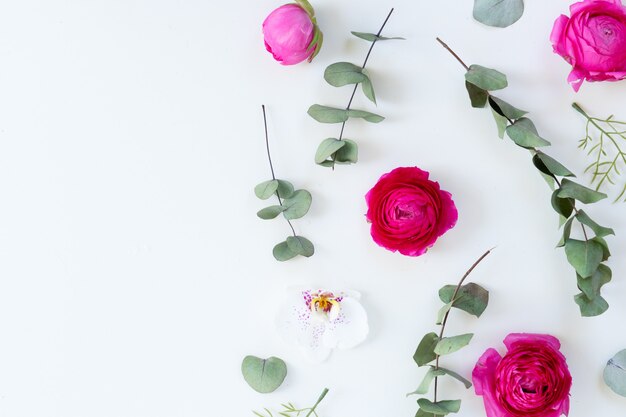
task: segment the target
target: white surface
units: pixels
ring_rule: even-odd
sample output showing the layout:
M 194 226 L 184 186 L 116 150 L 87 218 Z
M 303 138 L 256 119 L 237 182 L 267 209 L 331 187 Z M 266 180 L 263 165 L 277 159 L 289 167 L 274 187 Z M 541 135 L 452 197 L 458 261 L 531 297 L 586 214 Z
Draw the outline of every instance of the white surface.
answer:
M 622 205 L 596 204 L 589 212 L 598 222 L 615 228 L 619 236 L 610 239 L 614 282 L 604 288 L 611 309 L 600 318 L 582 319 L 574 302 L 575 276 L 562 251 L 553 249 L 559 237 L 547 187 L 531 165 L 528 155 L 510 142 L 498 140 L 490 112 L 471 109 L 463 87 L 463 70 L 433 39 L 440 35 L 469 62 L 498 68 L 508 75 L 510 87 L 500 96 L 529 111 L 542 134 L 554 143 L 550 153 L 580 174 L 587 160 L 575 147 L 584 130 L 584 120 L 568 106 L 575 99 L 594 114 L 625 116 L 626 83 L 585 85 L 576 96 L 565 82 L 569 67 L 551 51 L 548 39 L 553 21 L 570 2 L 529 1 L 523 19 L 506 30 L 489 29 L 471 20 L 471 0 L 455 3 L 400 1 L 319 0 L 314 3 L 327 43 L 313 64 L 281 68 L 264 50 L 259 28 L 263 17 L 281 2 L 146 1 L 4 1 L 0 5 L 0 413 L 4 417 L 89 417 L 251 416 L 250 410 L 290 400 L 304 406 L 313 402 L 325 385 L 332 389 L 320 409 L 322 416 L 412 416 L 416 409 L 415 399 L 403 396 L 416 387 L 423 373 L 411 359 L 421 335 L 434 329 L 438 287 L 455 281 L 487 247 L 498 247 L 470 278 L 491 290 L 491 305 L 479 321 L 454 312 L 448 331 L 477 333 L 470 347 L 442 361 L 468 376 L 475 361 L 488 346 L 499 347 L 507 332 L 548 332 L 560 338 L 573 375 L 571 417 L 622 415 L 626 400 L 611 393 L 600 381 L 604 362 L 626 344 L 623 328 L 626 292 L 623 257 L 626 229 Z M 364 194 L 384 171 L 412 164 L 427 170 L 453 195 L 460 212 L 459 222 L 425 257 L 408 258 L 382 250 L 372 242 L 364 216 Z M 275 335 L 273 317 L 285 286 L 310 284 L 358 289 L 370 314 L 371 337 L 355 350 L 335 352 L 323 366 L 311 366 Z M 369 66 L 385 121 L 378 126 L 350 120 L 345 135 L 359 141 L 361 162 L 332 172 L 311 162 L 319 141 L 338 132 L 338 126 L 317 124 L 305 114 L 310 103 L 345 106 L 351 88 L 333 89 L 322 80 L 324 66 L 336 61 L 362 62 L 368 44 L 350 36 L 349 30 L 376 31 L 391 6 L 397 7 L 384 33 L 408 38 L 375 46 Z M 279 265 L 271 256 L 271 247 L 289 232 L 283 221 L 263 222 L 254 215 L 264 204 L 253 196 L 252 186 L 270 176 L 263 148 L 261 102 L 268 106 L 271 139 L 277 174 L 314 193 L 312 210 L 294 226 L 317 245 L 314 258 Z M 246 354 L 283 357 L 290 369 L 284 386 L 269 396 L 249 390 L 239 373 L 240 362 Z M 442 397 L 463 399 L 462 416 L 484 416 L 481 399 L 451 383 L 443 382 Z M 354 105 L 374 110 L 360 95 Z

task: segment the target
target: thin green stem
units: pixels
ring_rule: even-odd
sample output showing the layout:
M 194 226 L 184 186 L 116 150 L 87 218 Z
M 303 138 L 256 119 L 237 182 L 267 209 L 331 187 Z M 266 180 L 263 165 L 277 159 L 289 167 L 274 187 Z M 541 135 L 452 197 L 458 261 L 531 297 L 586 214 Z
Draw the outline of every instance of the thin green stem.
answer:
M 309 417 L 313 414 L 315 414 L 315 411 L 317 407 L 320 403 L 325 397 L 329 391 L 329 389 L 328 388 L 324 388 L 324 389 L 316 402 L 310 410 L 306 415 L 305 417 Z

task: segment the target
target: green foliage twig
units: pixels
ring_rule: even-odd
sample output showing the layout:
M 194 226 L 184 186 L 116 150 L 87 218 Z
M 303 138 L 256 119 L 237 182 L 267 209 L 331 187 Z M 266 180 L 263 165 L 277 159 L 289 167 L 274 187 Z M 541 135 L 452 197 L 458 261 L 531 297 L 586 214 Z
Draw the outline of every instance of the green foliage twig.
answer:
M 292 231 L 292 236 L 287 237 L 285 241 L 278 243 L 273 249 L 273 254 L 276 260 L 281 261 L 286 261 L 299 255 L 309 257 L 314 254 L 314 246 L 308 239 L 297 235 L 291 221 L 295 219 L 302 218 L 309 210 L 312 200 L 312 196 L 308 191 L 303 189 L 295 190 L 293 185 L 289 182 L 281 179 L 276 178 L 270 152 L 265 105 L 262 106 L 265 134 L 265 140 L 267 152 L 272 179 L 263 182 L 257 185 L 254 190 L 256 197 L 265 200 L 275 195 L 278 201 L 278 205 L 269 206 L 257 212 L 257 216 L 262 219 L 267 220 L 276 218 L 279 214 L 283 215 Z
M 598 118 L 589 116 L 577 103 L 573 103 L 572 107 L 587 119 L 585 138 L 579 141 L 579 148 L 585 150 L 590 146 L 590 148 L 586 154 L 593 157 L 593 162 L 585 169 L 585 173 L 592 172 L 591 186 L 595 184 L 595 190 L 599 191 L 603 184 L 608 183 L 615 186 L 615 176 L 621 176 L 621 169 L 626 168 L 626 152 L 623 151 L 620 145 L 621 140 L 626 141 L 626 122 L 615 120 L 612 115 L 605 119 Z M 626 195 L 626 181 L 623 185 L 620 193 L 614 201 L 616 202 Z M 592 130 L 596 130 L 598 135 L 597 140 L 594 141 Z
M 491 94 L 491 91 L 503 89 L 509 85 L 505 75 L 495 70 L 477 65 L 469 66 L 445 43 L 437 37 L 438 42 L 453 55 L 466 70 L 465 83 L 470 99 L 472 107 L 483 108 L 488 104 L 492 111 L 501 139 L 506 134 L 516 145 L 531 152 L 533 164 L 554 190 L 551 197 L 552 208 L 560 215 L 560 223 L 563 228 L 563 235 L 557 247 L 564 247 L 568 262 L 575 268 L 577 280 L 577 286 L 581 292 L 574 297 L 583 317 L 596 316 L 605 312 L 609 306 L 607 302 L 601 295 L 601 287 L 610 281 L 612 276 L 611 269 L 603 263 L 610 257 L 610 251 L 604 237 L 615 234 L 612 229 L 601 226 L 593 220 L 581 209 L 577 208 L 576 203 L 591 204 L 606 198 L 606 194 L 585 187 L 571 180 L 575 175 L 558 161 L 537 148 L 549 146 L 550 142 L 542 138 L 531 120 L 525 116 L 527 112 L 519 109 Z M 584 240 L 571 238 L 571 234 L 574 221 L 580 224 Z M 590 236 L 591 230 L 595 236 Z
M 308 109 L 308 113 L 312 118 L 321 123 L 341 123 L 341 130 L 338 138 L 326 138 L 318 147 L 315 157 L 315 162 L 324 167 L 334 168 L 336 164 L 352 164 L 358 161 L 358 147 L 355 141 L 343 138 L 344 129 L 348 118 L 360 118 L 372 123 L 380 123 L 385 117 L 366 111 L 350 109 L 359 85 L 361 85 L 364 95 L 376 105 L 376 99 L 372 82 L 365 68 L 373 48 L 378 41 L 397 39 L 404 39 L 396 37 L 392 38 L 381 36 L 382 31 L 393 12 L 392 8 L 379 30 L 376 34 L 359 32 L 350 32 L 355 36 L 371 43 L 365 59 L 361 66 L 348 62 L 339 62 L 329 65 L 326 69 L 324 75 L 325 80 L 332 86 L 337 87 L 354 84 L 351 96 L 345 109 L 314 104 Z
M 298 408 L 294 406 L 291 402 L 281 404 L 282 410 L 277 412 L 279 416 L 286 417 L 299 417 L 301 414 L 305 417 L 319 417 L 317 410 L 318 406 L 330 390 L 325 387 L 321 394 L 313 406 L 306 408 Z M 264 407 L 264 411 L 268 414 L 263 414 L 257 411 L 252 411 L 255 416 L 260 417 L 274 417 L 274 414 L 268 409 Z
M 472 386 L 471 382 L 454 371 L 440 367 L 440 356 L 455 352 L 469 344 L 474 334 L 470 333 L 449 337 L 444 337 L 445 328 L 452 308 L 457 308 L 475 316 L 480 317 L 488 305 L 489 293 L 486 289 L 474 283 L 463 285 L 467 277 L 492 250 L 492 248 L 483 254 L 470 268 L 463 276 L 457 285 L 446 285 L 439 290 L 439 297 L 445 305 L 439 310 L 436 324 L 441 326 L 439 334 L 432 332 L 425 335 L 420 342 L 413 357 L 419 367 L 430 366 L 418 388 L 407 396 L 417 394 L 423 395 L 427 393 L 434 381 L 433 402 L 423 397 L 417 400 L 419 407 L 416 417 L 435 417 L 459 412 L 461 400 L 438 400 L 438 378 L 447 375 L 463 383 L 467 390 Z M 435 365 L 428 365 L 434 361 Z

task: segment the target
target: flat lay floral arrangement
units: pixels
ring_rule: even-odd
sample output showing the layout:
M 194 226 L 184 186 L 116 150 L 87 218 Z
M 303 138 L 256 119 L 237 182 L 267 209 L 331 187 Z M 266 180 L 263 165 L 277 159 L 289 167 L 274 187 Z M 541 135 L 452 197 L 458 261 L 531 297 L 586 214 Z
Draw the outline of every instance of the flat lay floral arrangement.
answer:
M 611 197 L 614 210 L 622 210 L 621 203 L 626 200 L 626 109 L 615 109 L 622 114 L 598 116 L 582 102 L 564 103 L 586 126 L 575 144 L 588 158 L 588 166 L 566 166 L 532 121 L 533 109 L 523 110 L 499 97 L 505 88 L 524 90 L 524 85 L 510 85 L 506 75 L 498 70 L 497 53 L 488 64 L 472 64 L 460 50 L 438 38 L 433 40 L 459 69 L 458 79 L 449 80 L 459 86 L 459 94 L 466 95 L 469 107 L 482 110 L 474 116 L 494 118 L 494 142 L 500 138 L 528 157 L 528 174 L 541 176 L 546 182 L 545 199 L 527 207 L 551 207 L 561 228 L 554 232 L 555 256 L 564 256 L 569 265 L 578 292 L 572 300 L 585 320 L 595 320 L 611 308 L 603 295 L 611 291 L 611 280 L 620 280 L 611 270 L 611 240 L 620 232 L 595 215 L 593 204 Z M 469 275 L 479 273 L 480 265 L 499 255 L 497 248 L 487 250 L 456 283 L 443 286 L 436 296 L 443 302 L 438 312 L 422 312 L 432 317 L 437 330 L 423 329 L 424 337 L 415 336 L 415 352 L 405 352 L 416 364 L 423 382 L 406 396 L 416 401 L 416 417 L 441 416 L 460 412 L 463 398 L 449 397 L 439 382 L 441 378 L 455 380 L 467 389 L 466 395 L 481 396 L 487 417 L 555 417 L 569 414 L 571 403 L 570 388 L 575 384 L 568 366 L 573 359 L 564 357 L 561 348 L 571 342 L 553 335 L 532 333 L 518 328 L 502 328 L 503 345 L 487 349 L 480 357 L 464 357 L 464 361 L 475 365 L 470 376 L 446 367 L 447 355 L 463 356 L 462 349 L 473 341 L 474 333 L 448 334 L 446 324 L 461 313 L 478 319 L 488 307 L 491 289 L 501 283 L 484 275 L 479 278 L 486 286 L 469 281 Z M 376 245 L 404 257 L 426 257 L 463 214 L 437 173 L 415 166 L 398 166 L 388 172 L 377 173 L 378 180 L 362 196 L 368 209 L 363 214 L 363 225 Z M 361 43 L 363 57 L 352 63 L 353 57 L 337 56 L 335 62 L 319 70 L 320 78 L 335 89 L 348 86 L 346 103 L 308 103 L 308 115 L 318 123 L 337 125 L 337 135 L 321 140 L 314 155 L 302 163 L 317 164 L 320 169 L 340 170 L 359 161 L 359 140 L 351 134 L 351 123 L 382 123 L 386 109 L 376 107 L 377 71 L 370 74 L 368 64 L 375 65 L 375 51 L 389 42 L 403 43 L 393 24 L 394 8 L 383 15 L 378 28 L 345 30 L 346 36 L 356 37 Z M 542 47 L 554 50 L 554 59 L 563 61 L 561 80 L 577 92 L 593 82 L 615 82 L 626 79 L 626 6 L 619 0 L 586 0 L 572 3 L 555 21 Z M 299 348 L 303 360 L 316 363 L 326 360 L 334 350 L 351 349 L 363 342 L 369 335 L 368 313 L 361 303 L 358 288 L 320 288 L 313 283 L 306 287 L 286 288 L 284 295 L 270 294 L 272 304 L 279 306 L 273 326 L 285 342 Z M 269 173 L 258 172 L 259 183 L 249 191 L 270 204 L 258 207 L 257 217 L 263 220 L 277 219 L 275 227 L 283 227 L 289 236 L 276 244 L 256 235 L 256 243 L 278 262 L 298 262 L 298 258 L 317 256 L 314 243 L 305 237 L 311 224 L 299 222 L 317 202 L 316 196 L 285 179 L 294 174 L 282 172 L 280 162 L 272 159 L 267 114 L 274 110 L 259 103 L 259 141 L 264 141 Z M 323 50 L 324 32 L 323 22 L 317 20 L 313 4 L 306 0 L 298 0 L 271 10 L 259 26 L 269 58 L 284 66 L 316 65 L 315 57 Z M 251 354 L 242 359 L 241 375 L 254 391 L 261 393 L 275 392 L 288 376 L 288 364 L 276 357 L 260 358 Z M 523 0 L 474 0 L 473 18 L 481 24 L 504 30 L 522 18 L 525 9 Z M 319 387 L 320 397 L 276 404 L 262 404 L 250 414 L 262 417 L 322 416 L 324 398 L 333 389 L 330 378 L 327 387 Z M 617 395 L 626 396 L 626 349 L 606 359 L 603 375 L 598 376 Z M 362 93 L 369 106 L 355 108 L 354 97 Z M 511 296 L 498 290 L 498 297 Z M 407 392 L 396 394 L 400 400 Z M 293 385 L 307 382 L 292 380 Z

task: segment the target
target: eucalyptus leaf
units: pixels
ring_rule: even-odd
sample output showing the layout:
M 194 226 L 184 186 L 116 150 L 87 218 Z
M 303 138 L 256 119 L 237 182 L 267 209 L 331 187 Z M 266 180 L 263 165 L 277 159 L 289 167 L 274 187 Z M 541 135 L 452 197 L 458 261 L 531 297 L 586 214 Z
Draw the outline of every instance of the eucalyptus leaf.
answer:
M 596 296 L 593 300 L 587 298 L 583 292 L 573 297 L 580 310 L 581 316 L 586 317 L 594 317 L 602 314 L 608 310 L 609 306 L 608 302 L 604 298 L 600 296 Z
M 452 307 L 453 302 L 449 302 L 440 308 L 437 315 L 436 325 L 441 325 L 445 316 L 450 310 Z
M 293 252 L 297 254 L 306 257 L 311 257 L 314 253 L 314 245 L 307 239 L 301 236 L 289 236 L 286 240 L 287 245 L 289 249 Z
M 269 393 L 275 391 L 283 382 L 287 374 L 287 367 L 284 361 L 275 357 L 271 357 L 267 359 L 263 359 L 253 356 L 246 356 L 242 362 L 241 369 L 245 381 L 256 391 L 260 393 Z
M 406 38 L 398 37 L 385 37 L 381 36 L 371 33 L 358 32 L 352 31 L 351 33 L 355 36 L 364 40 L 371 42 L 377 41 L 392 40 L 403 40 Z
M 470 98 L 471 106 L 475 108 L 484 108 L 486 104 L 489 95 L 487 91 L 467 81 L 465 83 L 466 89 Z
M 362 90 L 365 96 L 371 101 L 375 104 L 376 104 L 376 98 L 372 83 L 368 73 L 367 74 L 367 70 L 363 69 L 362 72 L 365 77 L 361 83 Z
M 529 112 L 521 110 L 498 98 L 494 96 L 489 96 L 488 100 L 491 108 L 499 114 L 509 119 L 514 120 L 518 119 L 522 117 Z
M 266 181 L 256 185 L 254 191 L 256 196 L 261 199 L 265 200 L 269 198 L 274 195 L 277 190 L 279 186 L 278 180 L 272 180 Z
M 472 283 L 468 283 L 468 284 L 461 286 L 459 290 L 452 306 L 462 310 L 477 317 L 480 317 L 487 307 L 489 300 L 489 292 L 478 284 Z M 451 303 L 456 286 L 452 285 L 443 286 L 439 291 L 439 298 L 445 303 Z
M 344 146 L 339 149 L 335 154 L 335 162 L 343 164 L 347 164 L 356 163 L 358 160 L 358 145 L 353 140 L 347 139 L 343 139 Z
M 333 138 L 328 138 L 321 142 L 316 152 L 315 157 L 315 163 L 320 164 L 325 161 L 341 148 L 346 145 L 346 142 Z
M 610 235 L 615 235 L 614 230 L 611 228 L 604 227 L 599 225 L 586 214 L 583 210 L 579 210 L 576 215 L 576 219 L 581 223 L 587 226 L 592 229 L 596 236 L 600 237 L 604 237 Z
M 283 200 L 283 206 L 285 207 L 285 211 L 283 213 L 284 217 L 288 220 L 298 219 L 304 216 L 308 211 L 310 207 L 312 200 L 312 196 L 308 191 L 304 190 L 298 190 L 293 193 L 291 197 Z
M 294 187 L 289 181 L 281 180 L 277 180 L 278 182 L 278 187 L 276 191 L 281 198 L 288 198 L 292 195 L 294 191 Z
M 552 194 L 551 198 L 551 202 L 552 206 L 555 211 L 566 219 L 570 217 L 574 209 L 575 203 L 573 199 L 569 198 L 560 198 L 559 195 L 560 190 L 556 189 Z
M 565 223 L 563 227 L 563 234 L 561 239 L 557 245 L 557 247 L 562 247 L 566 244 L 565 243 L 570 237 L 572 225 L 574 218 L 575 217 L 570 217 Z
M 572 239 L 567 239 L 565 245 L 565 250 L 568 261 L 575 269 L 578 274 L 583 278 L 589 277 L 595 272 L 602 261 L 603 255 L 603 249 L 600 244 L 592 240 L 584 241 Z
M 431 366 L 426 373 L 423 378 L 420 384 L 416 390 L 406 395 L 407 397 L 411 395 L 422 395 L 427 393 L 434 379 L 437 377 L 445 375 L 443 371 L 439 370 L 435 370 L 435 368 Z
M 576 183 L 572 181 L 567 179 L 563 179 L 562 183 L 560 188 L 559 197 L 566 198 L 566 197 L 573 198 L 585 204 L 589 204 L 597 202 L 607 197 L 607 195 L 603 193 L 596 191 Z
M 533 157 L 533 162 L 538 169 L 544 173 L 550 175 L 566 177 L 575 177 L 575 175 L 568 169 L 560 163 L 553 158 L 538 150 Z
M 278 205 L 274 205 L 262 209 L 257 212 L 257 216 L 262 219 L 265 220 L 273 219 L 277 217 L 280 213 L 281 213 L 286 209 L 282 206 Z
M 422 409 L 418 409 L 414 417 L 437 417 L 435 414 L 431 413 L 424 412 Z
M 489 91 L 498 90 L 507 87 L 508 83 L 505 75 L 499 71 L 478 65 L 471 65 L 465 75 L 466 81 L 484 90 Z
M 307 112 L 312 118 L 321 123 L 341 123 L 347 121 L 349 117 L 347 110 L 314 104 L 309 108 Z
M 351 84 L 358 84 L 367 78 L 362 72 L 362 68 L 354 64 L 347 62 L 338 62 L 328 66 L 324 73 L 324 79 L 331 85 L 335 87 L 339 87 Z
M 603 379 L 607 386 L 617 394 L 626 398 L 626 349 L 619 352 L 612 358 L 608 361 L 603 374 Z
M 506 128 L 507 135 L 518 145 L 525 148 L 532 148 L 536 147 L 549 146 L 550 142 L 544 139 L 539 136 L 536 128 L 530 119 L 522 117 Z
M 433 402 L 427 399 L 423 398 L 418 400 L 418 404 L 421 410 L 427 413 L 432 413 L 439 416 L 443 416 L 452 413 L 456 413 L 460 410 L 461 400 L 448 400 Z
M 503 139 L 508 125 L 508 120 L 503 116 L 498 113 L 494 110 L 492 108 L 492 114 L 496 123 L 498 131 L 498 136 L 502 139 Z
M 601 245 L 603 250 L 603 256 L 602 260 L 603 262 L 607 260 L 611 255 L 608 245 L 605 239 L 601 237 L 597 236 L 592 239 L 591 240 Z
M 474 19 L 488 26 L 503 28 L 508 27 L 520 19 L 524 11 L 524 4 L 523 0 L 474 0 L 474 4 L 473 15 Z
M 436 359 L 436 353 L 435 355 L 434 350 L 439 340 L 438 334 L 432 332 L 425 335 L 420 342 L 413 357 L 418 366 L 423 366 Z
M 354 110 L 350 109 L 352 110 L 347 110 L 347 113 L 349 117 L 357 118 L 361 118 L 369 122 L 374 123 L 378 123 L 384 120 L 385 118 L 379 115 L 370 112 L 359 110 Z
M 453 353 L 468 345 L 474 335 L 471 333 L 455 336 L 442 338 L 437 344 L 434 349 L 434 352 L 438 355 L 445 355 Z
M 611 281 L 612 277 L 612 271 L 607 265 L 600 264 L 597 270 L 593 273 L 591 277 L 584 278 L 577 274 L 577 279 L 578 287 L 589 300 L 592 300 L 600 295 L 601 287 Z
M 276 260 L 283 262 L 291 259 L 297 256 L 297 253 L 293 252 L 288 246 L 286 241 L 283 241 L 275 246 L 273 249 L 273 255 Z

